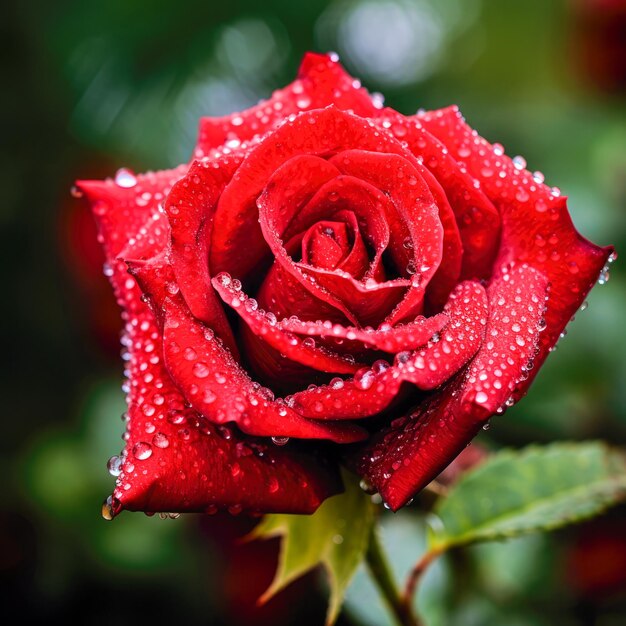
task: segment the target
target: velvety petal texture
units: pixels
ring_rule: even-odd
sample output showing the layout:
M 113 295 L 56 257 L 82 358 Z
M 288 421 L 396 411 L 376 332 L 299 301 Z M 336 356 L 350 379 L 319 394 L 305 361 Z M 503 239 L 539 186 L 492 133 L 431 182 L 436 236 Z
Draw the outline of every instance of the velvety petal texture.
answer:
M 579 235 L 571 222 L 564 197 L 527 171 L 522 158 L 508 158 L 500 145 L 488 143 L 466 124 L 455 107 L 408 117 L 380 105 L 331 55 L 307 54 L 294 82 L 249 110 L 219 118 L 202 118 L 193 162 L 173 170 L 137 176 L 121 169 L 113 180 L 78 182 L 78 187 L 90 202 L 107 258 L 106 268 L 122 310 L 127 403 L 125 448 L 110 464 L 117 481 L 106 509 L 111 516 L 124 509 L 152 512 L 206 511 L 311 513 L 325 498 L 341 490 L 340 463 L 355 468 L 395 511 L 447 467 L 492 416 L 500 414 L 522 397 L 556 340 L 608 261 L 613 250 L 595 246 Z

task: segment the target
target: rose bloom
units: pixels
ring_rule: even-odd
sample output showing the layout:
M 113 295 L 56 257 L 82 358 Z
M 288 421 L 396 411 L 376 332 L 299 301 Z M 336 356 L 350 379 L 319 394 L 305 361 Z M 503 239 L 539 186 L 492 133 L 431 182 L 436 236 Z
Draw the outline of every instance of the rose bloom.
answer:
M 467 125 L 456 107 L 406 116 L 386 107 L 343 70 L 335 57 L 307 53 L 295 81 L 252 109 L 221 118 L 202 118 L 192 162 L 171 170 L 138 175 L 120 169 L 114 180 L 78 182 L 78 188 L 90 201 L 107 259 L 106 270 L 123 311 L 127 403 L 125 450 L 109 462 L 117 485 L 104 510 L 108 517 L 122 510 L 268 512 L 312 513 L 326 497 L 341 491 L 340 463 L 351 469 L 395 511 L 438 475 L 466 446 L 487 421 L 523 396 L 536 372 L 607 263 L 612 249 L 596 247 L 576 233 L 560 191 L 543 185 L 543 175 L 526 171 L 522 157 L 508 158 L 499 144 L 490 144 Z

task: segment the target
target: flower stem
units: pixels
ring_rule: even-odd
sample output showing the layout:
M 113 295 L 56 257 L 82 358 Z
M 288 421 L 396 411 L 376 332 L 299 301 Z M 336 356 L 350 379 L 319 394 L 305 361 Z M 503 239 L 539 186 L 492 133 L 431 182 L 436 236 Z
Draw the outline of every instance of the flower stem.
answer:
M 386 604 L 399 626 L 423 626 L 414 614 L 410 601 L 407 605 L 404 598 L 400 593 L 388 563 L 377 533 L 377 529 L 373 527 L 366 556 L 366 560 L 371 576 Z
M 410 610 L 417 587 L 425 571 L 432 562 L 441 554 L 441 550 L 433 550 L 435 549 L 425 552 L 414 566 L 407 578 L 401 600 L 402 605 L 405 610 Z

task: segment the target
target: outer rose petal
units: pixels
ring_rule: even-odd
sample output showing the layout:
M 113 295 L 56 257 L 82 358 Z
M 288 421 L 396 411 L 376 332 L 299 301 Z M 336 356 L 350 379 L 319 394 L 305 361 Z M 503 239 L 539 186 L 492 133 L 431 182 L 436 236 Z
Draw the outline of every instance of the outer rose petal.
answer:
M 213 215 L 219 196 L 242 161 L 242 156 L 221 157 L 208 162 L 191 164 L 188 175 L 176 184 L 167 198 L 165 208 L 171 227 L 171 242 L 169 254 L 176 281 L 193 315 L 215 330 L 233 353 L 237 355 L 236 343 L 222 307 L 211 286 L 208 262 L 209 248 L 212 233 Z
M 386 109 L 379 114 L 383 117 L 382 125 L 408 144 L 409 149 L 423 160 L 423 164 L 435 177 L 444 190 L 453 210 L 462 241 L 463 257 L 461 277 L 467 279 L 487 278 L 491 275 L 493 263 L 500 241 L 500 216 L 486 195 L 479 189 L 475 187 L 472 177 L 455 161 L 441 142 L 424 129 L 416 117 L 406 117 L 390 109 Z
M 464 121 L 456 106 L 418 116 L 419 121 L 446 146 L 452 155 L 467 166 L 468 172 L 479 181 L 484 192 L 500 212 L 502 223 L 501 245 L 495 264 L 496 271 L 512 262 L 524 262 L 541 271 L 551 283 L 550 298 L 545 316 L 547 328 L 541 337 L 536 363 L 540 365 L 572 316 L 579 307 L 596 280 L 612 251 L 612 247 L 600 248 L 585 239 L 576 230 L 567 211 L 566 198 L 553 192 L 524 169 L 523 160 L 517 159 L 515 163 L 503 153 L 502 147 L 492 145 L 475 133 Z M 538 368 L 519 389 L 517 397 L 528 387 Z
M 352 111 L 358 115 L 368 117 L 377 112 L 371 98 L 365 89 L 356 86 L 353 78 L 347 74 L 340 64 L 329 55 L 306 53 L 302 61 L 297 79 L 290 85 L 273 93 L 270 99 L 242 112 L 219 118 L 202 118 L 200 122 L 199 133 L 195 157 L 202 157 L 213 149 L 228 145 L 250 140 L 257 135 L 262 135 L 279 124 L 290 115 L 313 109 L 324 108 L 333 104 L 339 109 Z
M 117 178 L 122 184 L 117 184 L 111 179 L 77 181 L 76 185 L 78 189 L 84 192 L 92 207 L 106 255 L 110 262 L 114 260 L 123 248 L 128 248 L 130 242 L 148 222 L 152 215 L 157 212 L 159 203 L 165 198 L 173 186 L 186 172 L 188 166 L 182 165 L 175 169 L 153 172 L 135 176 L 120 169 Z
M 136 314 L 128 324 L 125 341 L 130 350 L 126 458 L 114 492 L 113 508 L 115 513 L 123 509 L 152 512 L 159 511 L 175 512 L 202 511 L 213 512 L 221 508 L 240 511 L 312 513 L 327 496 L 339 491 L 341 487 L 338 472 L 322 459 L 294 452 L 243 436 L 235 429 L 212 426 L 193 410 L 186 408 L 185 399 L 173 385 L 158 356 L 161 346 L 158 331 L 151 313 L 147 310 Z
M 85 181 L 77 183 L 92 206 L 103 242 L 110 270 L 109 275 L 126 323 L 124 339 L 128 361 L 128 414 L 125 452 L 126 456 L 112 502 L 112 513 L 125 509 L 149 511 L 212 511 L 223 507 L 253 511 L 311 513 L 327 497 L 339 491 L 341 486 L 337 470 L 325 462 L 300 451 L 296 454 L 256 441 L 224 428 L 216 433 L 193 411 L 185 408 L 185 400 L 173 385 L 162 364 L 160 335 L 152 314 L 141 300 L 141 292 L 122 261 L 116 260 L 121 252 L 143 259 L 163 248 L 169 230 L 157 208 L 162 196 L 185 168 L 172 171 L 138 176 L 136 186 L 130 188 L 118 187 L 111 182 Z
M 490 311 L 484 343 L 466 371 L 461 373 L 441 390 L 435 393 L 412 414 L 394 421 L 389 428 L 379 434 L 371 445 L 359 455 L 359 470 L 378 491 L 393 510 L 400 508 L 417 492 L 437 476 L 466 445 L 493 414 L 504 410 L 505 403 L 520 387 L 524 388 L 529 366 L 537 351 L 548 285 L 546 278 L 531 267 L 524 265 L 514 269 L 493 281 L 488 290 Z

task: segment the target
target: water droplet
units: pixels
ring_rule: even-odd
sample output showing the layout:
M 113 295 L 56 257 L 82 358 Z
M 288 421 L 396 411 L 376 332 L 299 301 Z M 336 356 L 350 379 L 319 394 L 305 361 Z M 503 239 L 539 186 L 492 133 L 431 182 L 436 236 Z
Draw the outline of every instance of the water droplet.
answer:
M 512 161 L 515 168 L 519 170 L 525 169 L 527 164 L 525 159 L 522 156 L 518 155 L 514 157 L 513 157 Z
M 194 376 L 200 379 L 206 378 L 210 374 L 210 370 L 207 364 L 203 362 L 197 362 L 193 365 L 192 369 Z
M 166 435 L 162 432 L 158 432 L 153 436 L 152 443 L 155 447 L 163 449 L 167 448 L 169 445 L 169 441 Z
M 359 485 L 360 487 L 365 493 L 370 494 L 374 494 L 376 491 L 375 487 L 365 478 L 363 478 L 362 480 L 361 478 Z
M 216 279 L 222 286 L 226 287 L 230 286 L 230 285 L 232 281 L 231 275 L 225 272 L 221 272 L 217 274 Z
M 269 478 L 269 493 L 276 493 L 279 489 L 280 488 L 278 480 L 274 477 Z
M 384 102 L 385 100 L 384 95 L 379 92 L 373 92 L 371 95 L 371 99 L 373 104 L 375 108 L 380 109 L 384 108 Z
M 275 436 L 271 438 L 274 445 L 278 446 L 282 446 L 286 445 L 289 441 L 289 437 L 287 437 Z
M 480 391 L 476 394 L 475 399 L 475 401 L 480 404 L 485 404 L 488 400 L 488 396 L 485 392 L 481 391 Z
M 356 387 L 362 390 L 367 390 L 373 385 L 375 377 L 374 372 L 368 368 L 360 368 L 354 375 L 354 383 Z
M 123 461 L 119 456 L 115 455 L 111 457 L 107 463 L 107 467 L 108 471 L 111 476 L 118 477 L 122 470 Z
M 599 273 L 598 281 L 597 281 L 599 285 L 603 285 L 607 283 L 608 282 L 610 278 L 610 274 L 609 267 L 607 264 L 606 266 L 604 266 L 600 274 Z
M 126 168 L 121 168 L 116 172 L 115 177 L 115 182 L 119 187 L 126 188 L 130 188 L 134 187 L 137 183 L 137 179 L 133 172 Z
M 137 442 L 133 447 L 133 454 L 136 459 L 141 460 L 145 460 L 151 457 L 152 453 L 152 447 L 149 443 L 145 442 Z
M 390 364 L 383 359 L 380 359 L 375 361 L 372 365 L 372 371 L 376 374 L 381 374 L 390 368 Z
M 114 516 L 113 505 L 113 500 L 112 496 L 108 496 L 106 500 L 103 503 L 101 511 L 102 516 L 105 520 L 109 521 L 113 520 Z

